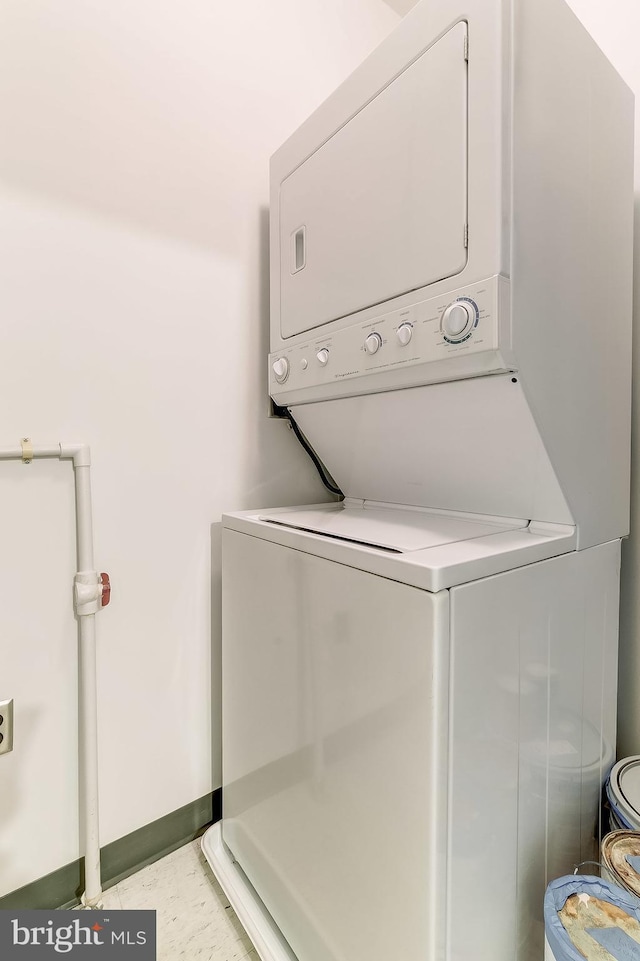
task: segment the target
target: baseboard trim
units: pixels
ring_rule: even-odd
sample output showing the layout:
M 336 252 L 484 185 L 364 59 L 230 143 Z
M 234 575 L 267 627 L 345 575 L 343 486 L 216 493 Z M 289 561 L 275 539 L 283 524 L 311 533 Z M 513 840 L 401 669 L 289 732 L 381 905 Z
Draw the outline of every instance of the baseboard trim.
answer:
M 131 874 L 199 836 L 208 826 L 221 819 L 222 791 L 219 789 L 101 848 L 102 880 L 103 888 L 107 889 Z M 79 859 L 0 898 L 0 910 L 31 909 L 49 909 L 71 907 L 77 904 L 84 887 L 84 859 Z

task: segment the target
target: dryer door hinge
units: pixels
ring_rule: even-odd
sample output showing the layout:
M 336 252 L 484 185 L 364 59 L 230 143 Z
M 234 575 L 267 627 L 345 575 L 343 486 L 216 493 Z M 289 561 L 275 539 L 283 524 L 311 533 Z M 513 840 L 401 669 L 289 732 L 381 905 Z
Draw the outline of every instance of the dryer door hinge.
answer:
M 469 231 L 468 224 L 464 224 L 464 247 L 468 249 Z
M 469 60 L 469 39 L 468 35 L 465 35 L 464 40 L 464 60 L 467 61 Z

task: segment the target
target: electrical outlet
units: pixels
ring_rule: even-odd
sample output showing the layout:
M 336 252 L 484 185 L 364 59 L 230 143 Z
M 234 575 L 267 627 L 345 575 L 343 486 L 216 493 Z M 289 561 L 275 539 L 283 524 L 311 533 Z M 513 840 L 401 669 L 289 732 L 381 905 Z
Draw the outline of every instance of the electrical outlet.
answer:
M 0 755 L 8 753 L 13 750 L 13 699 L 0 701 Z

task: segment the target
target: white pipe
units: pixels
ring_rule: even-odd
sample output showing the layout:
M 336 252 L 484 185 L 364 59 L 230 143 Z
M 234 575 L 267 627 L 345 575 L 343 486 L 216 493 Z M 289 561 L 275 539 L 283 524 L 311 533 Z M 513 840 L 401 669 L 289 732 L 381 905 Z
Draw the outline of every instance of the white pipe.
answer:
M 94 571 L 93 544 L 92 513 L 90 465 L 77 466 L 74 462 L 76 506 L 77 544 L 77 562 L 79 571 Z
M 47 447 L 33 448 L 33 457 L 42 458 L 59 458 L 63 455 L 61 453 L 62 445 L 59 444 L 54 447 Z M 13 448 L 0 449 L 0 460 L 23 459 L 23 447 L 15 447 Z
M 100 906 L 102 892 L 100 862 L 99 820 L 98 752 L 97 707 L 97 682 L 95 624 L 95 613 L 79 614 L 80 676 L 79 708 L 80 712 L 80 749 L 84 819 L 85 887 L 82 902 L 87 908 Z M 94 571 L 92 506 L 89 447 L 66 447 L 61 444 L 61 457 L 72 457 L 74 468 L 76 504 L 77 560 L 79 573 L 89 573 Z
M 86 908 L 101 907 L 102 888 L 101 883 L 98 792 L 97 687 L 95 624 L 95 613 L 100 607 L 101 588 L 99 577 L 94 570 L 91 485 L 90 474 L 90 450 L 88 445 L 61 443 L 55 446 L 33 447 L 28 441 L 19 447 L 0 449 L 0 460 L 25 460 L 48 458 L 72 459 L 75 479 L 76 527 L 77 541 L 76 609 L 79 629 L 79 719 L 80 789 L 84 814 L 85 891 L 80 900 Z M 79 590 L 84 592 L 79 601 Z
M 80 663 L 80 689 L 79 693 L 81 784 L 84 823 L 85 890 L 81 900 L 85 907 L 100 907 L 102 894 L 101 879 L 99 828 L 97 699 L 95 625 L 95 614 L 79 617 Z

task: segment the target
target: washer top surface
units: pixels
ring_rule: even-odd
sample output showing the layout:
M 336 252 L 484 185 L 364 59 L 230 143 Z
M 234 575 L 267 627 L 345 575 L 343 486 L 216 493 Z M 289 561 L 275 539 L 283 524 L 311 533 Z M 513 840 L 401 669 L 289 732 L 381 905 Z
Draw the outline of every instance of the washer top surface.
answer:
M 293 509 L 285 511 L 260 513 L 259 519 L 268 523 L 356 543 L 388 551 L 400 553 L 428 549 L 451 543 L 473 539 L 502 531 L 525 528 L 528 521 L 516 521 L 512 523 L 489 522 L 419 511 L 334 505 L 333 509 L 322 511 L 315 509 Z
M 534 524 L 526 520 L 408 508 L 373 502 L 348 500 L 343 503 L 248 511 L 223 515 L 223 528 L 264 540 L 433 592 L 559 555 L 575 549 L 575 527 Z

